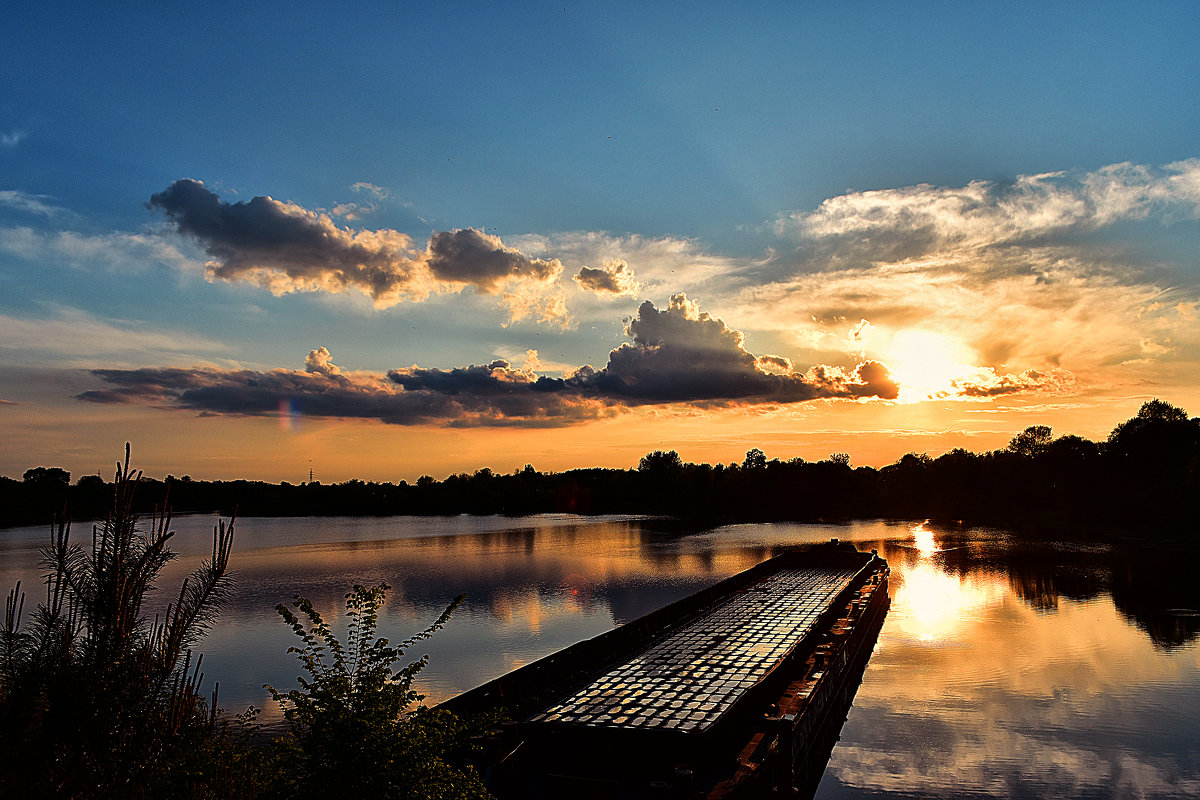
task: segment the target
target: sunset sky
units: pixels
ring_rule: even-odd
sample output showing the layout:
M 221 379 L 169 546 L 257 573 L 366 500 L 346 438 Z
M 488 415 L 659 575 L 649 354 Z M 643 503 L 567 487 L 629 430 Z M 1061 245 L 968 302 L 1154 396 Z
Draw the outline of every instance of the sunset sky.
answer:
M 631 467 L 650 449 L 676 449 L 686 461 L 739 461 L 754 446 L 779 459 L 849 453 L 852 464 L 882 466 L 909 452 L 995 449 L 1032 423 L 1099 440 L 1154 396 L 1200 414 L 1200 4 L 1190 3 L 637 3 L 417 3 L 16 4 L 4 11 L 0 49 L 0 475 L 41 465 L 109 476 L 126 440 L 147 474 L 274 480 L 407 480 L 479 469 Z

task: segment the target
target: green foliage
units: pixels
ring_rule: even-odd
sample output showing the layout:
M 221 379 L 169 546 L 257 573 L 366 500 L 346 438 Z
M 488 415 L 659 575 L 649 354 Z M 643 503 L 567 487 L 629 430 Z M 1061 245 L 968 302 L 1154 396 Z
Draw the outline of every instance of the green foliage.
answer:
M 407 650 L 443 627 L 465 596 L 457 597 L 431 626 L 395 646 L 375 635 L 388 588 L 386 584 L 370 589 L 357 585 L 346 597 L 347 636 L 344 645 L 308 599 L 297 596 L 293 603 L 301 617 L 282 603 L 276 610 L 303 643 L 288 650 L 296 654 L 307 676 L 298 678 L 300 687 L 285 692 L 265 686 L 280 705 L 291 730 L 277 746 L 278 774 L 267 795 L 322 798 L 346 795 L 385 798 L 486 798 L 487 793 L 474 769 L 454 767 L 449 758 L 463 752 L 468 737 L 476 729 L 448 712 L 432 711 L 418 704 L 425 698 L 413 689 L 413 681 L 427 663 L 426 656 L 395 669 Z
M 128 444 L 124 464 L 118 463 L 110 511 L 102 523 L 94 526 L 89 547 L 71 542 L 69 523 L 58 523 L 44 552 L 43 566 L 47 569 L 47 598 L 24 620 L 24 598 L 19 585 L 9 594 L 0 647 L 0 796 L 122 797 L 151 793 L 181 779 L 172 771 L 213 734 L 216 712 L 199 693 L 201 659 L 193 660 L 191 648 L 210 626 L 231 587 L 227 571 L 234 526 L 217 525 L 211 558 L 183 582 L 175 601 L 151 619 L 144 607 L 162 569 L 176 557 L 167 545 L 172 535 L 170 513 L 160 511 L 145 530 L 132 508 L 141 473 L 130 470 Z

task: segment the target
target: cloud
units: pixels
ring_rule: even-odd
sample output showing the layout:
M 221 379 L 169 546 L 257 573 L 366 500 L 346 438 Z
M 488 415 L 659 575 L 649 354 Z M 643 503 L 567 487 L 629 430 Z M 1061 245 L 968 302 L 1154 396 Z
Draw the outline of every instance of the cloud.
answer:
M 348 202 L 335 205 L 331 211 L 334 216 L 338 216 L 350 221 L 376 214 L 380 208 L 380 201 L 390 198 L 390 193 L 382 187 L 366 182 L 357 182 L 351 185 L 351 189 L 357 193 L 366 194 L 373 199 L 363 202 Z
M 596 294 L 610 294 L 616 296 L 636 296 L 641 287 L 627 263 L 621 259 L 612 259 L 605 262 L 603 268 L 599 269 L 583 266 L 572 279 L 581 287 Z
M 262 195 L 237 204 L 225 202 L 197 180 L 179 180 L 150 198 L 149 206 L 163 211 L 180 233 L 196 241 L 212 259 L 206 267 L 211 278 L 252 283 L 276 293 L 361 291 L 379 307 L 426 300 L 433 293 L 457 292 L 469 286 L 481 294 L 501 294 L 513 320 L 532 314 L 548 320 L 566 311 L 553 302 L 539 304 L 527 301 L 531 283 L 548 291 L 563 270 L 558 260 L 530 258 L 493 236 L 471 229 L 435 232 L 424 250 L 417 249 L 409 236 L 394 230 L 355 231 L 337 226 L 329 216 Z
M 758 398 L 764 402 L 795 402 L 823 398 L 877 397 L 895 399 L 898 390 L 881 364 L 866 362 L 848 374 L 838 367 L 816 366 L 802 374 L 790 369 L 789 362 L 779 357 L 765 356 L 769 371 L 762 368 L 760 360 L 744 348 L 744 334 L 727 326 L 723 321 L 702 311 L 683 294 L 673 296 L 664 310 L 658 310 L 649 300 L 642 304 L 627 330 L 634 341 L 611 351 L 607 367 L 584 379 L 585 384 L 593 385 L 612 395 L 662 402 Z M 786 364 L 789 368 L 785 373 L 779 370 Z
M 352 184 L 351 189 L 357 192 L 367 194 L 379 200 L 390 198 L 390 192 L 384 188 L 369 182 L 360 181 Z
M 20 143 L 27 136 L 26 132 L 19 130 L 14 130 L 10 132 L 0 131 L 0 146 L 9 147 L 14 147 Z
M 992 397 L 1025 392 L 1060 393 L 1074 387 L 1075 379 L 1070 372 L 1059 369 L 1047 371 L 1029 370 L 1019 374 L 1000 374 L 993 368 L 977 368 L 972 374 L 951 380 L 953 391 L 949 393 L 974 398 Z
M 0 190 L 0 205 L 20 211 L 47 217 L 54 216 L 63 212 L 63 209 L 46 202 L 49 198 L 45 195 L 39 195 L 31 194 L 17 190 Z
M 614 260 L 637 265 L 637 275 L 643 293 L 653 292 L 663 294 L 676 290 L 682 285 L 692 292 L 703 290 L 706 296 L 727 291 L 730 281 L 763 263 L 762 259 L 741 258 L 708 252 L 696 240 L 670 237 L 648 237 L 634 234 L 624 235 L 590 231 L 570 231 L 550 234 L 530 234 L 512 238 L 513 243 L 527 254 L 540 256 L 551 253 L 573 269 L 593 264 L 606 264 Z
M 185 271 L 198 271 L 202 264 L 176 243 L 153 234 L 127 233 L 118 232 L 96 235 L 67 231 L 44 233 L 27 226 L 0 228 L 0 251 L 30 260 L 50 258 L 77 267 L 91 267 L 100 266 L 120 271 L 142 271 L 150 266 L 157 265 Z
M 960 343 L 976 357 L 974 364 L 1006 373 L 1067 369 L 1091 383 L 1111 380 L 1113 368 L 1157 353 L 1179 359 L 1200 353 L 1200 331 L 1187 316 L 1195 301 L 1195 289 L 1165 289 L 1137 278 L 1135 273 L 1061 248 L 1048 248 L 1005 249 L 984 254 L 956 253 L 800 275 L 743 291 L 740 301 L 742 317 L 757 315 L 759 329 L 776 330 L 805 348 L 824 341 L 835 344 L 849 329 L 854 349 L 888 361 L 887 343 L 893 334 L 907 330 L 931 331 Z
M 149 206 L 162 210 L 181 233 L 194 239 L 213 260 L 207 265 L 211 276 L 229 281 L 245 281 L 269 288 L 272 292 L 361 290 L 383 307 L 406 299 L 418 300 L 427 297 L 434 287 L 408 235 L 392 230 L 355 232 L 335 226 L 329 217 L 263 195 L 244 202 L 226 203 L 197 180 L 179 180 L 150 198 Z
M 965 396 L 1068 390 L 1072 374 L 1078 387 L 1179 380 L 1177 364 L 1200 355 L 1200 334 L 1184 313 L 1199 299 L 1195 281 L 1171 266 L 1140 260 L 1097 233 L 1122 221 L 1152 220 L 1164 224 L 1200 218 L 1200 158 L 1156 167 L 1124 163 L 1089 172 L 1056 172 L 1019 177 L 1009 182 L 973 181 L 962 187 L 915 186 L 849 194 L 827 199 L 816 210 L 786 214 L 775 220 L 775 232 L 794 240 L 796 249 L 775 259 L 758 273 L 765 279 L 742 287 L 730 313 L 732 319 L 753 321 L 755 331 L 774 331 L 800 348 L 838 347 L 850 329 L 854 349 L 888 362 L 888 338 L 907 329 L 929 331 L 954 340 L 975 354 L 974 369 L 991 370 L 977 382 L 965 377 L 959 384 Z M 1058 376 L 1048 381 L 1029 379 L 1030 373 Z
M 443 281 L 471 285 L 483 293 L 495 293 L 502 284 L 513 278 L 528 278 L 540 282 L 555 281 L 562 273 L 562 264 L 556 259 L 547 260 L 530 258 L 515 249 L 504 246 L 498 237 L 468 228 L 451 231 L 436 232 L 431 236 L 428 247 L 428 265 L 434 276 Z
M 38 317 L 0 314 L 0 327 L 5 333 L 0 339 L 0 350 L 6 361 L 40 361 L 48 354 L 71 357 L 75 363 L 93 366 L 95 357 L 104 356 L 112 363 L 112 358 L 129 356 L 167 358 L 173 360 L 194 359 L 196 353 L 216 353 L 227 349 L 223 343 L 189 333 L 99 317 L 82 310 L 71 308 L 57 308 L 49 315 Z
M 564 426 L 613 415 L 639 405 L 746 405 L 792 403 L 820 399 L 896 398 L 898 389 L 884 365 L 868 360 L 849 371 L 821 364 L 799 374 L 787 359 L 776 356 L 755 356 L 743 348 L 744 336 L 700 309 L 683 295 L 676 295 L 662 312 L 646 301 L 627 330 L 634 341 L 613 350 L 604 369 L 583 366 L 557 379 L 536 374 L 537 352 L 528 352 L 526 365 L 517 369 L 507 360 L 450 369 L 413 367 L 391 370 L 385 374 L 347 371 L 333 363 L 331 353 L 323 346 L 308 353 L 305 370 L 139 369 L 98 369 L 91 372 L 109 386 L 79 394 L 81 400 L 105 403 L 134 403 L 193 409 L 207 414 L 276 415 L 281 402 L 290 402 L 306 414 L 331 417 L 366 417 L 397 424 Z
M 205 414 L 275 416 L 283 401 L 298 413 L 317 417 L 368 418 L 399 425 L 446 424 L 455 427 L 522 425 L 533 427 L 568 425 L 617 413 L 603 402 L 574 395 L 544 393 L 532 389 L 538 378 L 499 361 L 486 366 L 442 371 L 415 368 L 383 374 L 355 373 L 325 369 L 302 371 L 279 370 L 261 371 L 205 368 L 179 369 L 93 370 L 110 388 L 85 391 L 78 399 L 94 402 L 154 405 L 195 410 Z
M 791 212 L 775 219 L 776 234 L 822 245 L 844 262 L 847 256 L 893 261 L 951 248 L 976 248 L 1016 242 L 1037 242 L 1049 236 L 1074 231 L 1093 231 L 1126 219 L 1144 219 L 1152 213 L 1173 213 L 1192 218 L 1200 217 L 1200 159 L 1191 159 L 1156 168 L 1128 163 L 1110 165 L 1089 173 L 1054 172 L 1021 176 L 1010 182 L 976 180 L 957 188 L 926 185 L 852 193 L 825 200 L 814 212 Z
M 339 375 L 342 369 L 333 363 L 330 351 L 326 347 L 322 346 L 310 352 L 306 358 L 305 363 L 307 372 L 330 376 Z

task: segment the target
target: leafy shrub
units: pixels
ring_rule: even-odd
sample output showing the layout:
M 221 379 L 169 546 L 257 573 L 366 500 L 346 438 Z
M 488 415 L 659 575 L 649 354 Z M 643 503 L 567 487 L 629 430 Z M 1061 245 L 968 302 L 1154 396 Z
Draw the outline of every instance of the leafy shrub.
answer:
M 383 798 L 485 798 L 489 796 L 474 769 L 452 765 L 451 757 L 465 753 L 465 742 L 482 722 L 467 723 L 446 711 L 430 710 L 418 704 L 425 698 L 412 688 L 413 681 L 427 662 L 426 656 L 393 671 L 408 649 L 443 627 L 465 596 L 457 597 L 432 625 L 396 646 L 376 636 L 379 611 L 390 587 L 385 584 L 369 589 L 359 585 L 346 595 L 347 638 L 344 646 L 309 600 L 297 596 L 293 603 L 305 621 L 282 603 L 276 610 L 303 643 L 292 648 L 308 676 L 299 678 L 300 688 L 282 692 L 267 684 L 266 688 L 283 710 L 290 732 L 277 743 L 276 777 L 266 793 L 292 798 L 349 796 Z

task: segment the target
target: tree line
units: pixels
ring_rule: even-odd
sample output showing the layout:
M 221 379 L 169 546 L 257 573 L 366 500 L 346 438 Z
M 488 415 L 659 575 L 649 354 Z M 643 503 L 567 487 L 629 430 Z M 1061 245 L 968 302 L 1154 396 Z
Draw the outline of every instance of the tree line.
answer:
M 685 463 L 675 450 L 650 452 L 632 469 L 591 468 L 544 474 L 529 465 L 508 475 L 485 468 L 437 480 L 425 475 L 415 482 L 271 483 L 252 481 L 199 481 L 188 478 L 144 479 L 140 493 L 143 511 L 168 501 L 179 514 L 196 512 L 261 516 L 497 514 L 519 515 L 552 512 L 665 515 L 703 523 L 778 520 L 807 521 L 887 517 L 926 517 L 975 524 L 1161 528 L 1170 533 L 1200 533 L 1196 501 L 1200 496 L 1200 421 L 1177 407 L 1158 399 L 1146 402 L 1134 417 L 1118 425 L 1102 443 L 1071 435 L 1055 437 L 1050 427 L 1032 426 L 1014 436 L 1006 448 L 977 454 L 958 447 L 935 458 L 911 452 L 885 468 L 853 467 L 847 454 L 834 454 L 821 461 L 768 459 L 763 449 L 752 448 L 739 464 Z M 18 480 L 0 477 L 0 525 L 40 524 L 67 506 L 75 519 L 99 518 L 110 501 L 112 488 L 98 476 L 85 476 L 72 485 L 69 473 L 59 468 L 35 467 Z

